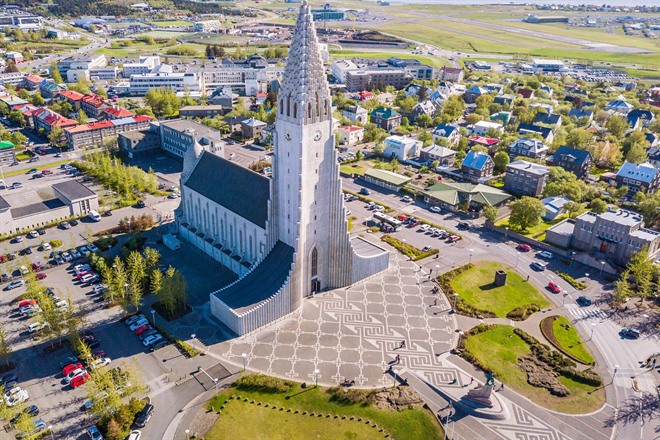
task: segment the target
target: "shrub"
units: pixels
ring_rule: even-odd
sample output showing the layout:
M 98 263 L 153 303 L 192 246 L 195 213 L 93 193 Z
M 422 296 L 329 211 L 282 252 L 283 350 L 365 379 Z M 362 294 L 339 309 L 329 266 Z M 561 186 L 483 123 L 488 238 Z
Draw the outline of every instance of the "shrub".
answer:
M 99 249 L 103 250 L 107 250 L 117 243 L 117 239 L 115 238 L 110 236 L 106 236 L 99 239 L 94 242 L 94 243 Z
M 261 374 L 251 374 L 249 375 L 241 376 L 236 381 L 233 386 L 239 390 L 254 391 L 258 391 L 268 393 L 285 393 L 291 390 L 293 386 L 293 382 L 288 381 L 278 378 Z
M 513 320 L 522 321 L 528 318 L 532 314 L 542 309 L 538 305 L 534 304 L 530 304 L 528 305 L 524 305 L 516 308 L 507 313 L 507 318 Z
M 62 241 L 60 240 L 54 239 L 56 240 L 51 240 L 49 243 L 52 248 L 56 248 L 62 246 Z
M 583 290 L 587 288 L 587 284 L 578 280 L 577 280 L 570 275 L 566 273 L 559 271 L 555 271 L 556 274 L 578 290 Z
M 357 404 L 368 405 L 372 403 L 378 390 L 362 390 L 351 388 L 336 387 L 328 388 L 326 392 L 331 395 L 330 401 L 331 401 L 343 404 Z

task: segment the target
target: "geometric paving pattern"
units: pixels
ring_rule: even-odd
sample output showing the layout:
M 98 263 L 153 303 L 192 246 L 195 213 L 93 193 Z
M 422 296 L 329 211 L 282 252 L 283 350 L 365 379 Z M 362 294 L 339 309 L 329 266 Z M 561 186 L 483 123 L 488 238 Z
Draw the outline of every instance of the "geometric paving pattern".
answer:
M 236 365 L 246 364 L 248 369 L 284 378 L 329 386 L 337 385 L 346 379 L 355 381 L 357 387 L 374 388 L 393 385 L 393 377 L 385 371 L 390 367 L 404 366 L 438 388 L 463 387 L 465 378 L 454 365 L 446 361 L 442 355 L 450 350 L 454 340 L 456 327 L 444 295 L 432 295 L 428 274 L 394 250 L 391 254 L 390 269 L 350 287 L 327 292 L 305 299 L 300 310 L 267 327 L 248 335 L 228 340 L 210 347 L 215 354 Z M 465 433 L 470 433 L 469 439 L 554 440 L 574 440 L 588 438 L 561 424 L 574 435 L 568 436 L 544 420 L 559 422 L 554 416 L 533 404 L 528 409 L 503 398 L 512 415 L 507 421 L 496 421 L 465 417 L 457 421 L 455 438 L 466 438 Z M 475 435 L 474 425 L 482 426 L 479 431 L 489 433 Z M 397 355 L 401 358 L 399 364 L 394 362 Z

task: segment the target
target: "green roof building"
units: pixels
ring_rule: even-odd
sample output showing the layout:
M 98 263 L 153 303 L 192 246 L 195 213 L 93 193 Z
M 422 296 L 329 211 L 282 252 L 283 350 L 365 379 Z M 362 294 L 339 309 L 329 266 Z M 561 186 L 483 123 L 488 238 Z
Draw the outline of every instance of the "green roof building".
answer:
M 412 180 L 412 178 L 386 170 L 373 168 L 367 170 L 363 176 L 366 181 L 393 191 L 399 192 L 404 186 Z
M 15 161 L 15 147 L 13 143 L 9 141 L 0 141 L 0 165 L 5 166 L 13 164 Z
M 485 206 L 498 206 L 513 197 L 509 194 L 496 188 L 481 184 L 446 182 L 441 182 L 429 188 L 423 193 L 425 202 L 433 206 L 439 206 L 454 212 L 461 204 L 467 203 L 467 208 L 473 210 L 479 211 Z

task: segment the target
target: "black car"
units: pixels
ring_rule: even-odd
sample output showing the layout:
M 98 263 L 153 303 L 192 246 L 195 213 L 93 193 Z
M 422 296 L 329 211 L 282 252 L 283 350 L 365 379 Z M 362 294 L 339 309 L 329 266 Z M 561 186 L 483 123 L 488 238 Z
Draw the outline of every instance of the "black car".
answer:
M 579 305 L 584 307 L 589 306 L 593 303 L 591 301 L 588 297 L 584 296 L 581 296 L 577 298 L 576 303 Z
M 10 374 L 6 374 L 1 377 L 0 378 L 0 386 L 4 385 L 11 382 L 15 382 L 18 381 L 18 377 L 16 373 L 8 373 Z
M 25 254 L 30 255 L 28 254 L 32 254 L 33 251 L 32 250 L 29 246 L 28 248 L 25 248 L 24 253 Z
M 71 226 L 76 226 L 80 223 L 76 220 L 74 219 L 69 222 Z
M 38 234 L 40 235 L 44 235 L 46 232 L 45 228 L 40 228 L 38 229 L 37 230 Z
M 32 405 L 27 407 L 23 410 L 23 414 L 25 414 L 29 417 L 38 415 L 40 411 L 39 412 L 39 408 L 35 405 Z M 21 415 L 21 413 L 19 413 L 10 419 L 10 424 L 15 424 L 19 419 Z
M 11 278 L 11 276 L 10 275 L 6 273 L 2 273 L 1 278 L 2 282 L 8 282 Z
M 89 349 L 94 349 L 99 347 L 100 346 L 100 342 L 97 340 L 95 339 L 85 343 Z
M 359 194 L 364 195 L 370 195 L 370 191 L 366 188 L 361 188 L 359 192 Z
M 623 328 L 619 333 L 621 337 L 626 338 L 633 339 L 637 339 L 640 337 L 640 333 L 638 330 L 630 328 Z
M 163 339 L 158 342 L 154 344 L 152 344 L 149 348 L 152 352 L 157 350 L 167 345 L 168 345 L 168 341 L 165 339 Z
M 144 208 L 146 205 L 144 201 L 143 200 L 139 200 L 137 203 L 137 207 L 140 208 Z
M 152 416 L 154 411 L 154 406 L 151 404 L 147 404 L 136 416 L 134 423 L 136 427 L 141 428 L 145 426 Z
M 75 356 L 70 356 L 63 359 L 59 362 L 59 366 L 61 370 L 62 369 L 68 365 L 78 362 L 78 358 Z
M 468 230 L 471 228 L 471 224 L 467 222 L 461 222 L 457 224 L 458 229 L 464 230 Z

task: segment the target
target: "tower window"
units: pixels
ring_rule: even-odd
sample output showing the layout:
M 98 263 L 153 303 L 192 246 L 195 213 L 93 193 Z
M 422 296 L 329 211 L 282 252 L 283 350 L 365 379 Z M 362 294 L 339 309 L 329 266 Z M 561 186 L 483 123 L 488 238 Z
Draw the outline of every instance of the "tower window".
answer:
M 311 259 L 311 276 L 315 278 L 318 274 L 318 251 L 316 247 L 312 250 Z M 316 231 L 313 232 L 316 234 Z

